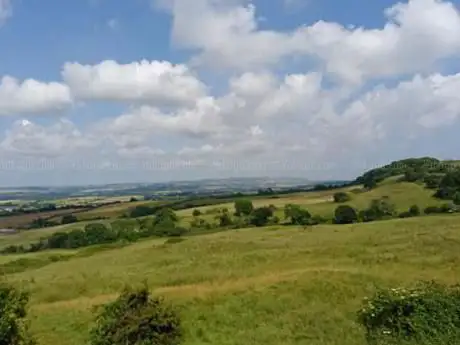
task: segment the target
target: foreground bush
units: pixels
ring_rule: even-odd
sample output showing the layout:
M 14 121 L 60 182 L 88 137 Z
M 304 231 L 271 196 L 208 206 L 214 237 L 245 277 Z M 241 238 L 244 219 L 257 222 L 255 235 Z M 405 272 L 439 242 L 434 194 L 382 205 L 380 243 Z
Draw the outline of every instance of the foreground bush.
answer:
M 36 343 L 28 332 L 28 324 L 26 318 L 27 313 L 26 308 L 28 303 L 29 297 L 27 293 L 18 290 L 11 286 L 4 284 L 0 284 L 0 345 L 32 345 Z
M 460 289 L 456 287 L 447 287 L 431 283 L 424 283 L 410 289 L 392 289 L 379 291 L 370 299 L 366 301 L 364 306 L 358 313 L 359 321 L 366 331 L 368 343 L 373 344 L 439 344 L 446 345 L 457 344 L 460 337 Z
M 127 289 L 113 302 L 105 305 L 100 313 L 96 318 L 96 323 L 90 334 L 90 345 L 177 345 L 181 343 L 182 337 L 182 331 L 179 317 L 174 310 L 161 299 L 151 297 L 146 285 L 139 289 Z

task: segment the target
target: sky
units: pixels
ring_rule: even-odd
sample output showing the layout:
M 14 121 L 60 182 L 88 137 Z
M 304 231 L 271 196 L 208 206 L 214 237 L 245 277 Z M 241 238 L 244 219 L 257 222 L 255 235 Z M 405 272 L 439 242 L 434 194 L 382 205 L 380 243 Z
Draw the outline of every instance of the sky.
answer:
M 364 171 L 394 160 L 410 157 L 432 156 L 442 159 L 460 159 L 460 92 L 460 1 L 414 0 L 399 2 L 388 0 L 254 0 L 0 0 L 0 186 L 96 184 L 126 182 L 152 182 L 206 178 L 257 176 L 291 176 L 320 180 L 353 178 Z

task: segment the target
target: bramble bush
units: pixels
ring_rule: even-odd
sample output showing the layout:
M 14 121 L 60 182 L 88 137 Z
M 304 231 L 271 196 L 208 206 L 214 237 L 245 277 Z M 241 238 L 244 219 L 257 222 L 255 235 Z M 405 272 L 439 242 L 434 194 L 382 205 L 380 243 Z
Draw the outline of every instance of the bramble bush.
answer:
M 0 345 L 34 345 L 36 342 L 29 333 L 26 308 L 29 300 L 29 294 L 23 291 L 20 291 L 13 287 L 4 283 L 0 283 Z
M 363 307 L 358 313 L 359 323 L 365 328 L 368 344 L 403 344 L 432 345 L 436 344 L 449 345 L 457 344 L 460 337 L 460 288 L 456 286 L 449 287 L 430 282 L 422 282 L 411 288 L 404 288 L 380 290 L 370 299 L 366 299 Z
M 90 345 L 179 345 L 182 341 L 183 333 L 179 316 L 173 308 L 166 303 L 163 299 L 152 297 L 149 292 L 147 285 L 145 285 L 140 289 L 126 288 L 116 300 L 103 306 L 95 321 L 95 326 L 91 329 L 90 336 Z

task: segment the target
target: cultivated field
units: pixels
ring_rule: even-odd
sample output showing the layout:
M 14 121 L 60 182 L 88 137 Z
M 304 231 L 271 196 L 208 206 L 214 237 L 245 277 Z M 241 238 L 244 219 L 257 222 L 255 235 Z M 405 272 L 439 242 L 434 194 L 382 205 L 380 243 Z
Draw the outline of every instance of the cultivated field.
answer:
M 41 345 L 63 344 L 70 345 L 83 345 L 92 316 L 90 307 L 113 299 L 124 284 L 139 283 L 146 279 L 157 294 L 164 295 L 172 302 L 180 306 L 186 329 L 186 345 L 216 344 L 231 345 L 250 344 L 279 345 L 304 344 L 365 345 L 363 333 L 355 322 L 355 313 L 364 297 L 372 293 L 377 286 L 396 286 L 410 284 L 421 279 L 434 279 L 449 283 L 460 282 L 460 259 L 458 252 L 460 241 L 460 218 L 457 214 L 394 220 L 352 225 L 322 225 L 305 230 L 295 227 L 275 227 L 227 231 L 210 235 L 190 237 L 179 243 L 165 245 L 165 240 L 149 240 L 121 248 L 102 251 L 88 248 L 77 251 L 59 251 L 8 257 L 10 266 L 19 258 L 24 272 L 6 275 L 6 279 L 29 289 L 32 294 L 31 306 L 32 328 Z M 36 262 L 53 255 L 57 257 L 64 254 L 63 261 L 51 262 L 42 267 L 37 267 Z
M 85 211 L 85 209 L 78 208 L 76 209 L 66 209 L 44 212 L 24 214 L 11 216 L 0 217 L 0 228 L 18 228 L 26 226 L 36 219 L 41 218 L 47 219 L 56 218 L 60 218 L 64 215 L 71 214 Z

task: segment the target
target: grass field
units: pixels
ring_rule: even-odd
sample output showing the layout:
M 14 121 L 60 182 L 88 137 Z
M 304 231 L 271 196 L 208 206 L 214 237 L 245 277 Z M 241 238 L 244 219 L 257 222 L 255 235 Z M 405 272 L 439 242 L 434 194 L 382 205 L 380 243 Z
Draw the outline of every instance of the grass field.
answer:
M 88 249 L 66 252 L 66 260 L 50 263 L 42 267 L 33 266 L 19 273 L 6 275 L 6 279 L 29 289 L 32 294 L 31 307 L 32 329 L 42 345 L 62 344 L 71 345 L 86 345 L 86 335 L 92 319 L 91 306 L 112 300 L 125 284 L 140 283 L 146 278 L 155 293 L 163 295 L 180 307 L 186 331 L 186 345 L 217 344 L 229 345 L 252 344 L 276 345 L 307 344 L 361 345 L 365 343 L 363 333 L 355 322 L 355 313 L 364 297 L 372 293 L 377 286 L 409 285 L 420 279 L 434 279 L 449 283 L 460 282 L 460 259 L 458 252 L 460 241 L 460 218 L 457 214 L 385 221 L 342 226 L 324 225 L 305 230 L 294 227 L 277 227 L 237 230 L 187 238 L 181 243 L 165 244 L 165 240 L 149 240 L 122 248 L 103 251 Z M 7 260 L 46 260 L 46 256 L 63 254 L 59 251 L 11 257 Z

